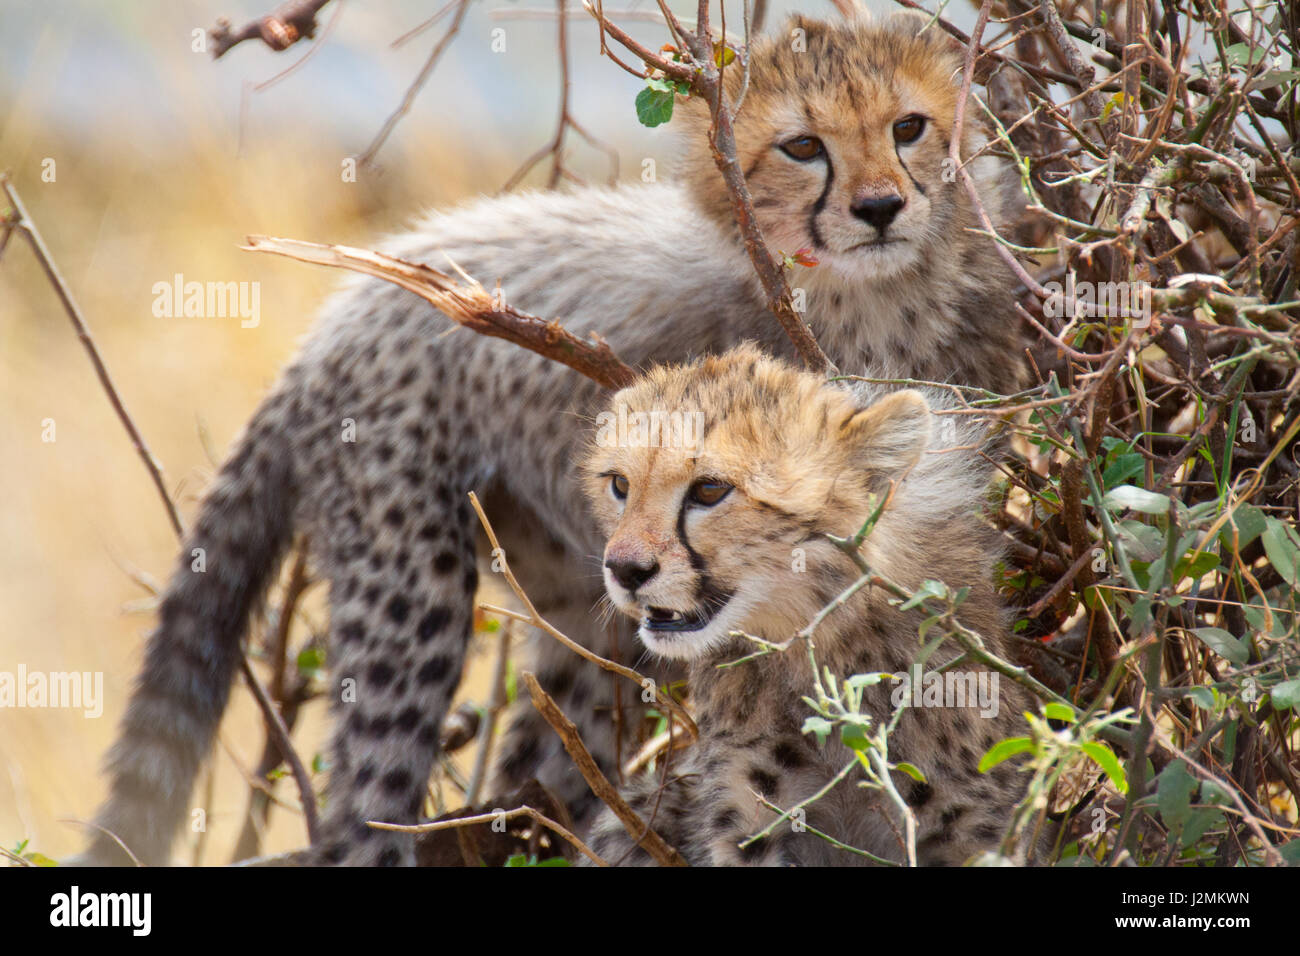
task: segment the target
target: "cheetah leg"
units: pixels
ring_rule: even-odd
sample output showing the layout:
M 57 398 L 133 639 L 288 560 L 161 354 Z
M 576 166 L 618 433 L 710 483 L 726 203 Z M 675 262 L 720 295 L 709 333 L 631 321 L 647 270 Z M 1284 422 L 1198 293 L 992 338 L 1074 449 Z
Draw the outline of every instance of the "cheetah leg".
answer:
M 459 681 L 472 621 L 472 598 L 477 576 L 468 509 L 462 509 L 450 522 L 441 541 L 413 535 L 405 536 L 411 566 L 437 569 L 413 588 L 384 569 L 392 554 L 376 562 L 373 550 L 353 559 L 331 578 L 331 706 L 334 718 L 329 787 L 320 845 L 315 848 L 320 863 L 352 865 L 405 865 L 414 863 L 414 842 L 411 836 L 371 829 L 366 820 L 406 824 L 417 822 L 438 748 L 441 721 Z M 359 540 L 378 540 L 379 536 L 362 534 Z

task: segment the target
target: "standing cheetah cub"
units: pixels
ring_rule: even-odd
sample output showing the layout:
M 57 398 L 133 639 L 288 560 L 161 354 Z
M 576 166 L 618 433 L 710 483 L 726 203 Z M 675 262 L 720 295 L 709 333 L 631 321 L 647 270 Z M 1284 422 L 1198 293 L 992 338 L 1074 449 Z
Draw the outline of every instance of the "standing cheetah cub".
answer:
M 639 638 L 656 655 L 687 661 L 701 739 L 669 765 L 663 795 L 657 774 L 632 786 L 631 802 L 693 864 L 846 865 L 870 859 L 835 848 L 814 830 L 888 860 L 901 861 L 900 822 L 886 801 L 846 780 L 806 808 L 806 831 L 784 822 L 763 840 L 737 847 L 776 818 L 754 795 L 786 810 L 823 788 L 853 757 L 834 736 L 824 747 L 802 731 L 814 682 L 804 643 L 720 670 L 719 666 L 757 650 L 737 630 L 771 642 L 785 642 L 860 577 L 856 565 L 825 537 L 853 535 L 894 483 L 893 496 L 861 548 L 870 566 L 910 590 L 930 578 L 970 590 L 958 617 L 983 635 L 991 652 L 1004 653 L 1006 625 L 992 586 L 993 534 L 976 516 L 990 476 L 974 454 L 933 450 L 935 394 L 839 386 L 743 347 L 690 365 L 657 369 L 615 396 L 609 421 L 659 423 L 660 428 L 601 429 L 585 463 L 586 490 L 606 538 L 604 578 L 611 602 L 639 623 Z M 868 689 L 861 708 L 885 723 L 902 697 L 910 701 L 889 741 L 889 759 L 920 768 L 925 784 L 895 771 L 894 783 L 916 816 L 916 858 L 921 865 L 957 865 L 998 844 L 1020 795 L 1015 771 L 1005 764 L 984 775 L 976 769 L 981 753 L 1012 732 L 1025 705 L 1016 686 L 962 663 L 957 683 L 992 691 L 939 705 L 885 681 Z M 918 648 L 919 610 L 903 611 L 882 590 L 866 587 L 825 618 L 814 630 L 816 661 L 840 677 L 876 672 L 908 673 Z M 593 849 L 606 859 L 649 863 L 612 813 L 597 822 Z M 980 444 L 973 425 L 955 424 L 949 446 Z M 934 669 L 953 656 L 946 644 L 930 660 Z

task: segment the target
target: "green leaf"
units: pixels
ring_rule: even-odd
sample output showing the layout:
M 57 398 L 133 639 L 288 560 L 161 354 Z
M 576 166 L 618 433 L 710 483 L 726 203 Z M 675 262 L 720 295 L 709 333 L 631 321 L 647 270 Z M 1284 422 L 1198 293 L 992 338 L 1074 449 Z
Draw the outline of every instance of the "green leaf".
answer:
M 512 704 L 516 701 L 518 692 L 518 683 L 513 658 L 507 661 L 506 671 L 504 680 L 507 702 Z
M 854 690 L 877 685 L 884 679 L 891 676 L 882 672 L 871 672 L 873 673 L 857 674 L 850 677 L 845 681 L 846 689 Z
M 1097 863 L 1087 855 L 1078 853 L 1077 848 L 1075 853 L 1067 856 L 1063 854 L 1062 858 L 1052 865 L 1053 867 L 1066 868 L 1089 868 L 1096 867 Z
M 894 765 L 896 769 L 906 774 L 914 780 L 920 783 L 926 783 L 926 779 L 923 773 L 916 767 L 912 764 L 904 762 Z
M 652 81 L 638 93 L 635 102 L 637 118 L 644 126 L 655 127 L 667 122 L 672 118 L 674 105 L 675 89 L 657 89 L 655 85 L 661 81 Z
M 1156 528 L 1134 519 L 1127 519 L 1117 523 L 1116 530 L 1119 537 L 1132 559 L 1148 563 L 1154 561 L 1164 553 L 1165 545 L 1164 535 Z
M 1203 552 L 1193 560 L 1183 558 L 1178 561 L 1175 568 L 1174 583 L 1178 583 L 1187 577 L 1199 578 L 1218 567 L 1219 559 L 1217 555 L 1207 552 Z
M 1113 751 L 1104 743 L 1097 741 L 1087 741 L 1080 744 L 1080 749 L 1099 765 L 1121 794 L 1127 794 L 1128 788 L 1126 776 L 1122 766 Z
M 1145 460 L 1141 454 L 1133 452 L 1127 452 L 1115 455 L 1106 467 L 1101 477 L 1103 488 L 1111 488 L 1121 485 L 1142 474 L 1144 469 Z
M 1300 713 L 1300 679 L 1282 682 L 1276 685 L 1270 690 L 1270 698 L 1275 709 L 1283 709 L 1290 708 Z
M 1190 811 L 1190 803 L 1191 797 L 1197 786 L 1197 782 L 1188 772 L 1184 761 L 1180 759 L 1169 764 L 1157 779 L 1157 803 L 1161 817 L 1169 827 L 1180 826 L 1186 819 Z
M 1105 494 L 1102 505 L 1109 510 L 1118 511 L 1128 509 L 1149 514 L 1164 514 L 1171 504 L 1168 496 L 1145 490 L 1132 485 L 1120 485 Z
M 868 728 L 866 724 L 851 721 L 845 723 L 841 726 L 840 733 L 841 742 L 846 746 L 855 751 L 865 751 L 870 745 L 869 739 L 867 735 Z
M 1238 547 L 1243 548 L 1261 535 L 1266 528 L 1266 517 L 1262 510 L 1250 504 L 1241 504 L 1235 509 L 1219 536 L 1223 548 L 1232 549 L 1233 530 L 1235 527 Z
M 1044 716 L 1048 718 L 1069 723 L 1074 723 L 1077 718 L 1074 709 L 1069 705 L 1057 702 L 1049 702 L 1043 706 Z
M 1280 70 L 1269 70 L 1252 80 L 1246 87 L 1246 91 L 1265 89 L 1280 85 L 1288 85 L 1300 78 L 1300 70 L 1290 69 L 1282 69 Z
M 1232 806 L 1234 802 L 1231 792 L 1223 786 L 1212 780 L 1201 781 L 1200 798 L 1201 803 L 1213 806 Z
M 1021 737 L 1007 738 L 997 743 L 986 752 L 979 762 L 978 769 L 982 774 L 1003 762 L 1021 753 L 1033 751 L 1034 745 L 1029 737 Z
M 1136 637 L 1145 627 L 1152 617 L 1152 600 L 1144 596 L 1133 602 L 1128 612 L 1130 622 L 1129 631 L 1132 636 Z
M 528 856 L 521 853 L 509 857 L 505 863 L 504 867 L 528 867 L 532 868 L 541 867 L 567 867 L 570 863 L 563 857 L 554 857 L 539 861 L 536 856 Z
M 1247 66 L 1263 62 L 1267 57 L 1267 51 L 1264 47 L 1252 44 L 1238 43 L 1227 47 L 1223 50 L 1229 60 L 1238 65 Z
M 926 598 L 944 598 L 948 593 L 948 588 L 941 582 L 928 579 L 912 594 L 914 595 L 900 606 L 900 610 L 909 610 L 920 605 Z
M 819 745 L 824 745 L 829 733 L 834 727 L 833 723 L 823 718 L 816 716 L 809 716 L 804 722 L 802 729 L 803 734 L 813 733 L 817 736 Z
M 1204 834 L 1208 830 L 1216 824 L 1221 821 L 1223 815 L 1219 809 L 1212 807 L 1193 809 L 1183 823 L 1180 842 L 1183 847 L 1189 847 L 1196 843 Z
M 1300 866 L 1300 838 L 1292 840 L 1278 848 L 1279 853 L 1289 866 Z
M 1207 687 L 1193 687 L 1185 690 L 1185 696 L 1189 698 L 1199 707 L 1204 710 L 1213 711 L 1215 708 L 1215 700 L 1213 691 Z
M 296 660 L 296 665 L 300 673 L 306 676 L 311 676 L 323 668 L 325 660 L 325 653 L 322 647 L 306 647 L 298 654 Z
M 1287 612 L 1279 613 L 1278 609 L 1259 604 L 1247 604 L 1243 610 L 1246 619 L 1251 628 L 1269 636 L 1281 638 L 1287 632 Z
M 1249 652 L 1246 646 L 1230 633 L 1222 629 L 1213 627 L 1203 627 L 1194 629 L 1193 633 L 1212 650 L 1232 663 L 1239 665 L 1245 665 L 1249 658 Z
M 1286 582 L 1294 588 L 1300 588 L 1300 550 L 1288 534 L 1288 528 L 1281 520 L 1271 517 L 1266 517 L 1266 528 L 1262 534 L 1262 542 L 1269 561 Z

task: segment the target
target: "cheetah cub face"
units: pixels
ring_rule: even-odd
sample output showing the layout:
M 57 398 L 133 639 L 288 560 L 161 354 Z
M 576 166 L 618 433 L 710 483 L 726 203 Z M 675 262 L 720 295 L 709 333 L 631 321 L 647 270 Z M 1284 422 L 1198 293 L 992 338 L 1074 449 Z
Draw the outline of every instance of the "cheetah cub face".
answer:
M 753 44 L 750 82 L 736 126 L 738 155 L 753 197 L 760 226 L 773 250 L 811 249 L 821 266 L 843 279 L 878 278 L 903 273 L 939 244 L 952 241 L 955 209 L 963 200 L 948 158 L 962 62 L 952 41 L 935 26 L 922 30 L 927 18 L 900 12 L 877 24 L 867 20 L 829 23 L 795 17 L 780 31 Z M 688 103 L 689 170 L 697 199 L 720 221 L 730 223 L 732 212 L 707 148 L 707 108 Z M 966 123 L 962 155 L 969 155 L 979 140 L 976 117 Z M 740 96 L 741 69 L 728 75 L 730 96 Z M 983 176 L 984 159 L 972 171 Z
M 762 356 L 756 349 L 745 347 L 685 368 L 657 368 L 613 398 L 614 411 L 604 413 L 584 471 L 587 491 L 606 539 L 603 575 L 611 602 L 640 623 L 639 637 L 652 652 L 667 658 L 696 659 L 724 649 L 736 629 L 781 640 L 800 628 L 857 573 L 823 534 L 851 535 L 871 511 L 872 494 L 879 495 L 917 463 L 929 440 L 931 414 L 925 400 L 915 391 L 895 392 L 862 409 L 851 392 Z

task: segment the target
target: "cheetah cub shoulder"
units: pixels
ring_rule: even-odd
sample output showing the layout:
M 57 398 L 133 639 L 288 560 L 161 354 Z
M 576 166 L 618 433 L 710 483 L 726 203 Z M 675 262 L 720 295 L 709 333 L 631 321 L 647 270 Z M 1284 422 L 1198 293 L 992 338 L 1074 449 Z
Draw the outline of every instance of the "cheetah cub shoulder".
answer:
M 902 814 L 856 771 L 760 840 L 745 842 L 778 817 L 772 808 L 791 809 L 827 786 L 854 758 L 834 734 L 823 745 L 803 731 L 814 680 L 804 641 L 721 669 L 758 649 L 738 631 L 773 643 L 786 642 L 839 597 L 844 603 L 820 619 L 813 632 L 816 662 L 841 678 L 865 673 L 913 674 L 912 682 L 884 680 L 866 690 L 861 709 L 880 727 L 904 705 L 889 742 L 889 761 L 919 767 L 924 783 L 895 770 L 890 778 L 915 819 L 914 856 L 921 865 L 957 865 L 998 846 L 1021 794 L 1020 775 L 1006 763 L 985 774 L 976 769 L 981 753 L 1012 732 L 1026 703 L 1011 682 L 964 662 L 942 676 L 913 669 L 922 612 L 904 609 L 878 586 L 849 591 L 862 572 L 827 536 L 849 537 L 887 500 L 860 551 L 871 568 L 911 591 L 930 578 L 970 590 L 958 612 L 963 624 L 980 632 L 993 653 L 1005 653 L 1007 626 L 992 583 L 994 533 L 977 515 L 991 476 L 971 447 L 981 445 L 978 427 L 933 412 L 946 402 L 941 394 L 836 384 L 743 347 L 692 364 L 655 369 L 613 398 L 613 408 L 602 415 L 584 467 L 587 494 L 605 536 L 604 575 L 609 600 L 638 623 L 640 639 L 653 654 L 685 661 L 701 739 L 671 758 L 668 769 L 631 785 L 628 800 L 694 865 L 846 865 L 906 859 Z M 609 813 L 595 828 L 594 850 L 608 860 L 649 863 Z M 960 652 L 944 644 L 925 665 L 935 671 Z M 839 850 L 820 833 L 871 855 Z

